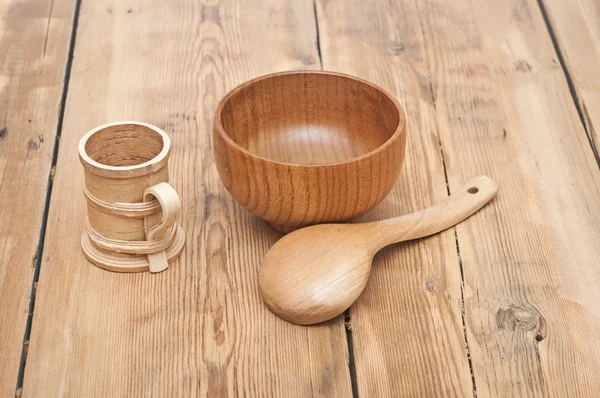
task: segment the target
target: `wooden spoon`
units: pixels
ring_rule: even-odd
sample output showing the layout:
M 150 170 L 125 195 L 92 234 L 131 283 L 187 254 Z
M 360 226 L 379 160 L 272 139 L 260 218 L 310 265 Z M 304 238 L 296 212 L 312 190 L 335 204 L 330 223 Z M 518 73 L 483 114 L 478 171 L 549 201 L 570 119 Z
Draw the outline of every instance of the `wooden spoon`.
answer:
M 373 257 L 379 250 L 388 245 L 431 235 L 452 227 L 472 215 L 497 194 L 498 184 L 487 176 L 478 176 L 443 202 L 415 213 L 380 221 L 358 224 L 326 224 L 316 225 L 297 230 L 280 239 L 265 256 L 260 270 L 259 283 L 263 299 L 270 310 L 283 319 L 295 324 L 306 325 L 322 322 L 340 315 L 356 300 L 363 290 L 369 277 Z

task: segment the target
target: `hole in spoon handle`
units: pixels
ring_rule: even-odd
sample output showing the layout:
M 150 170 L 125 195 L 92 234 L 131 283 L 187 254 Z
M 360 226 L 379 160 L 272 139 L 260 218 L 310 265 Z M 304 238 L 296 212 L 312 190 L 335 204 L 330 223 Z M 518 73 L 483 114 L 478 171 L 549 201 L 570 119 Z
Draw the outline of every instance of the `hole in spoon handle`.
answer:
M 390 219 L 371 223 L 373 228 L 369 228 L 377 241 L 377 245 L 381 248 L 390 244 L 423 237 L 437 233 L 456 225 L 476 212 L 495 196 L 498 190 L 498 183 L 486 176 L 478 176 L 458 190 L 445 200 L 433 206 L 418 212 Z

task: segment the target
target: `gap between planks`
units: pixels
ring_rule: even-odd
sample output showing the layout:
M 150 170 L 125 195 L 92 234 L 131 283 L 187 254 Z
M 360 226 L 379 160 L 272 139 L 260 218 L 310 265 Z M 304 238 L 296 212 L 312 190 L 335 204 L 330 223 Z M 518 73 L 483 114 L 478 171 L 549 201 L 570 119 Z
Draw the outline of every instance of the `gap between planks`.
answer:
M 537 0 L 538 5 L 552 43 L 567 82 L 569 89 L 572 98 L 584 130 L 586 134 L 597 164 L 600 168 L 600 155 L 593 135 L 594 128 L 588 114 L 586 106 L 582 96 L 579 95 L 575 86 L 571 73 L 566 64 L 563 53 L 558 42 L 557 37 L 551 22 L 544 3 L 543 0 Z
M 37 287 L 41 270 L 41 264 L 43 256 L 47 223 L 51 198 L 60 142 L 60 137 L 62 133 L 63 122 L 73 59 L 79 15 L 82 0 L 75 0 L 75 6 L 72 23 L 71 34 L 68 53 L 63 82 L 63 87 L 60 104 L 54 144 L 52 155 L 50 172 L 49 172 L 43 213 L 39 236 L 38 244 L 34 260 L 34 271 L 30 294 L 28 311 L 20 362 L 16 385 L 15 396 L 19 397 L 24 383 L 24 376 L 32 327 Z
M 462 261 L 460 253 L 460 247 L 456 227 L 453 227 L 457 259 L 460 273 L 461 311 L 461 319 L 465 350 L 470 373 L 473 397 L 477 398 L 477 393 L 475 375 L 470 350 L 467 333 L 466 324 L 465 293 L 465 281 Z M 451 194 L 450 187 L 444 151 L 440 134 L 436 125 L 436 131 L 446 187 L 448 198 Z M 429 90 L 434 110 L 437 110 L 436 98 L 434 90 L 430 65 L 428 60 L 427 65 L 427 74 L 429 82 Z M 427 38 L 421 18 L 419 22 L 421 29 L 425 51 L 427 51 Z M 420 17 L 420 11 L 418 6 L 418 2 L 414 2 Z

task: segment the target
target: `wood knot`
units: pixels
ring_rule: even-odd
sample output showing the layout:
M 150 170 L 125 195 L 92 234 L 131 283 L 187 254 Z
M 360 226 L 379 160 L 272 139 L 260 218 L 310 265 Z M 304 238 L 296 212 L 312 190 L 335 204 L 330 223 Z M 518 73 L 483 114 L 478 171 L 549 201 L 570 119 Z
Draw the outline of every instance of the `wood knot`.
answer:
M 40 147 L 44 140 L 42 136 L 38 136 L 37 141 L 33 139 L 31 139 L 28 141 L 27 148 L 28 152 L 36 152 Z
M 507 309 L 499 309 L 496 314 L 496 321 L 498 329 L 506 329 L 514 331 L 518 331 L 520 330 L 526 332 L 540 329 L 541 321 L 541 316 L 534 308 L 525 309 L 521 307 L 512 305 Z
M 310 66 L 316 64 L 316 62 L 314 58 L 310 56 L 302 56 L 300 59 L 300 61 L 303 65 L 308 66 Z
M 220 13 L 218 5 L 212 5 L 202 4 L 201 13 L 201 20 L 204 21 L 210 21 L 220 25 L 221 20 L 220 19 Z
M 389 43 L 388 44 L 387 50 L 389 55 L 394 56 L 398 56 L 402 54 L 405 50 L 405 48 L 404 44 L 398 41 L 393 41 Z
M 522 60 L 519 60 L 514 63 L 514 65 L 515 69 L 520 72 L 527 73 L 531 71 L 532 69 L 531 65 L 526 61 Z
M 435 293 L 436 291 L 435 282 L 432 280 L 428 280 L 427 282 L 426 280 L 425 286 L 426 290 L 430 292 L 431 293 Z

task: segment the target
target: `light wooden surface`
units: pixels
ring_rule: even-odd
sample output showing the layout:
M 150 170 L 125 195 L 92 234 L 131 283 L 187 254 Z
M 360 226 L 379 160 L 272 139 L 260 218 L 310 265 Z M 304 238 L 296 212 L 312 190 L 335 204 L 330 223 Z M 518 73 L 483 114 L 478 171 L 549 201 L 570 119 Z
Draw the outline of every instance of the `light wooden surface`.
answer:
M 5 0 L 0 3 L 0 358 L 0 397 L 14 396 L 23 348 L 35 269 L 38 262 L 38 251 L 58 120 L 70 38 L 74 5 L 71 0 L 57 0 L 50 2 L 43 0 Z
M 369 282 L 350 312 L 358 396 L 472 396 L 473 391 L 461 314 L 462 306 L 461 276 L 453 230 L 429 238 L 389 247 L 383 250 L 375 257 Z M 397 96 L 407 111 L 407 154 L 399 182 L 390 195 L 362 221 L 372 221 L 428 207 L 448 197 L 434 104 L 431 94 L 429 57 L 424 42 L 419 5 L 407 1 L 395 6 L 380 1 L 377 7 L 369 7 L 365 1 L 349 1 L 316 2 L 324 67 L 375 81 Z M 481 220 L 488 209 L 483 209 L 473 218 Z
M 409 114 L 408 151 L 404 175 L 421 180 L 405 182 L 424 191 L 432 185 L 443 192 L 443 171 L 427 164 L 443 156 L 450 192 L 457 188 L 476 170 L 497 179 L 502 189 L 495 202 L 458 227 L 456 244 L 446 233 L 448 240 L 415 245 L 414 254 L 400 247 L 390 249 L 376 266 L 365 292 L 351 310 L 358 390 L 360 395 L 389 395 L 408 394 L 439 395 L 476 392 L 478 396 L 553 395 L 595 396 L 599 382 L 592 377 L 600 362 L 600 344 L 584 336 L 599 335 L 598 305 L 600 201 L 598 169 L 569 92 L 540 11 L 536 1 L 481 2 L 475 1 L 444 2 L 440 1 L 397 2 L 369 8 L 365 2 L 318 1 L 324 67 L 373 79 L 398 92 Z M 370 216 L 379 219 L 406 197 L 394 193 Z M 440 249 L 454 260 L 440 260 Z M 405 273 L 394 272 L 404 265 Z
M 563 1 L 558 0 L 540 0 L 546 17 L 551 24 L 554 41 L 558 46 L 561 57 L 557 59 L 565 68 L 567 77 L 570 82 L 570 88 L 575 96 L 578 114 L 583 121 L 585 128 L 594 150 L 597 161 L 600 161 L 598 153 L 600 138 L 600 75 L 597 70 L 600 63 L 600 2 L 593 0 Z
M 365 223 L 325 224 L 315 225 L 292 232 L 276 242 L 265 256 L 259 272 L 259 286 L 266 305 L 281 318 L 298 325 L 309 325 L 324 322 L 339 316 L 357 300 L 368 282 L 373 258 L 384 246 L 430 236 L 450 228 L 463 221 L 477 211 L 497 194 L 498 184 L 487 176 L 478 176 L 443 201 L 431 207 L 401 216 Z
M 19 394 L 26 396 L 383 396 L 596 396 L 600 386 L 600 244 L 600 172 L 586 133 L 596 140 L 599 6 L 592 0 L 443 1 L 278 0 L 82 1 L 75 32 L 71 30 L 76 1 L 5 1 L 0 7 L 0 220 L 0 396 Z M 358 221 L 384 219 L 433 205 L 480 173 L 494 178 L 502 188 L 493 202 L 456 228 L 430 238 L 386 248 L 375 257 L 370 281 L 347 316 L 310 328 L 290 325 L 267 311 L 258 294 L 258 267 L 267 250 L 281 236 L 234 202 L 219 181 L 211 153 L 212 115 L 220 98 L 237 84 L 265 73 L 303 68 L 335 70 L 367 79 L 394 93 L 407 110 L 407 153 L 399 182 L 382 203 Z M 171 182 L 182 197 L 187 245 L 180 259 L 161 274 L 114 274 L 88 264 L 78 246 L 84 225 L 83 174 L 77 156 L 77 142 L 87 130 L 109 121 L 137 119 L 162 127 L 172 137 Z M 33 259 L 40 236 L 70 39 L 76 41 L 45 238 L 30 339 L 23 348 L 29 299 L 34 280 Z M 21 353 L 27 353 L 24 378 L 18 378 Z
M 82 4 L 62 139 L 47 230 L 61 232 L 47 235 L 35 317 L 22 396 L 123 396 L 210 395 L 286 396 L 290 390 L 300 395 L 350 394 L 346 339 L 342 319 L 311 329 L 290 325 L 270 313 L 259 298 L 257 274 L 261 258 L 280 235 L 233 203 L 219 181 L 211 154 L 210 139 L 213 112 L 219 99 L 232 87 L 254 76 L 278 70 L 318 66 L 312 3 L 276 0 L 259 2 L 223 1 L 218 4 L 183 2 L 176 7 L 163 1 L 87 2 Z M 81 197 L 83 176 L 77 155 L 77 143 L 86 131 L 102 123 L 117 120 L 142 120 L 165 129 L 172 141 L 172 154 L 169 164 L 172 184 L 181 195 L 184 208 L 181 221 L 188 242 L 180 258 L 161 274 L 115 274 L 90 265 L 81 254 L 77 237 L 82 231 L 86 205 Z
M 556 56 L 537 2 L 532 0 L 484 4 L 475 1 L 450 9 L 441 6 L 431 12 L 424 30 L 432 42 L 447 50 L 447 55 L 438 58 L 446 74 L 433 75 L 433 89 L 439 114 L 439 131 L 445 152 L 449 185 L 456 188 L 473 168 L 497 178 L 504 189 L 488 215 L 488 222 L 497 222 L 497 228 L 480 228 L 475 224 L 458 225 L 457 232 L 464 275 L 466 326 L 477 390 L 482 395 L 505 395 L 596 396 L 599 382 L 595 375 L 600 363 L 600 341 L 590 338 L 600 331 L 600 244 L 600 173 L 568 89 L 563 70 L 553 60 Z M 465 63 L 485 66 L 472 74 L 465 71 Z M 448 34 L 456 24 L 469 28 L 456 29 L 456 35 Z M 444 22 L 438 19 L 442 12 L 449 16 Z

